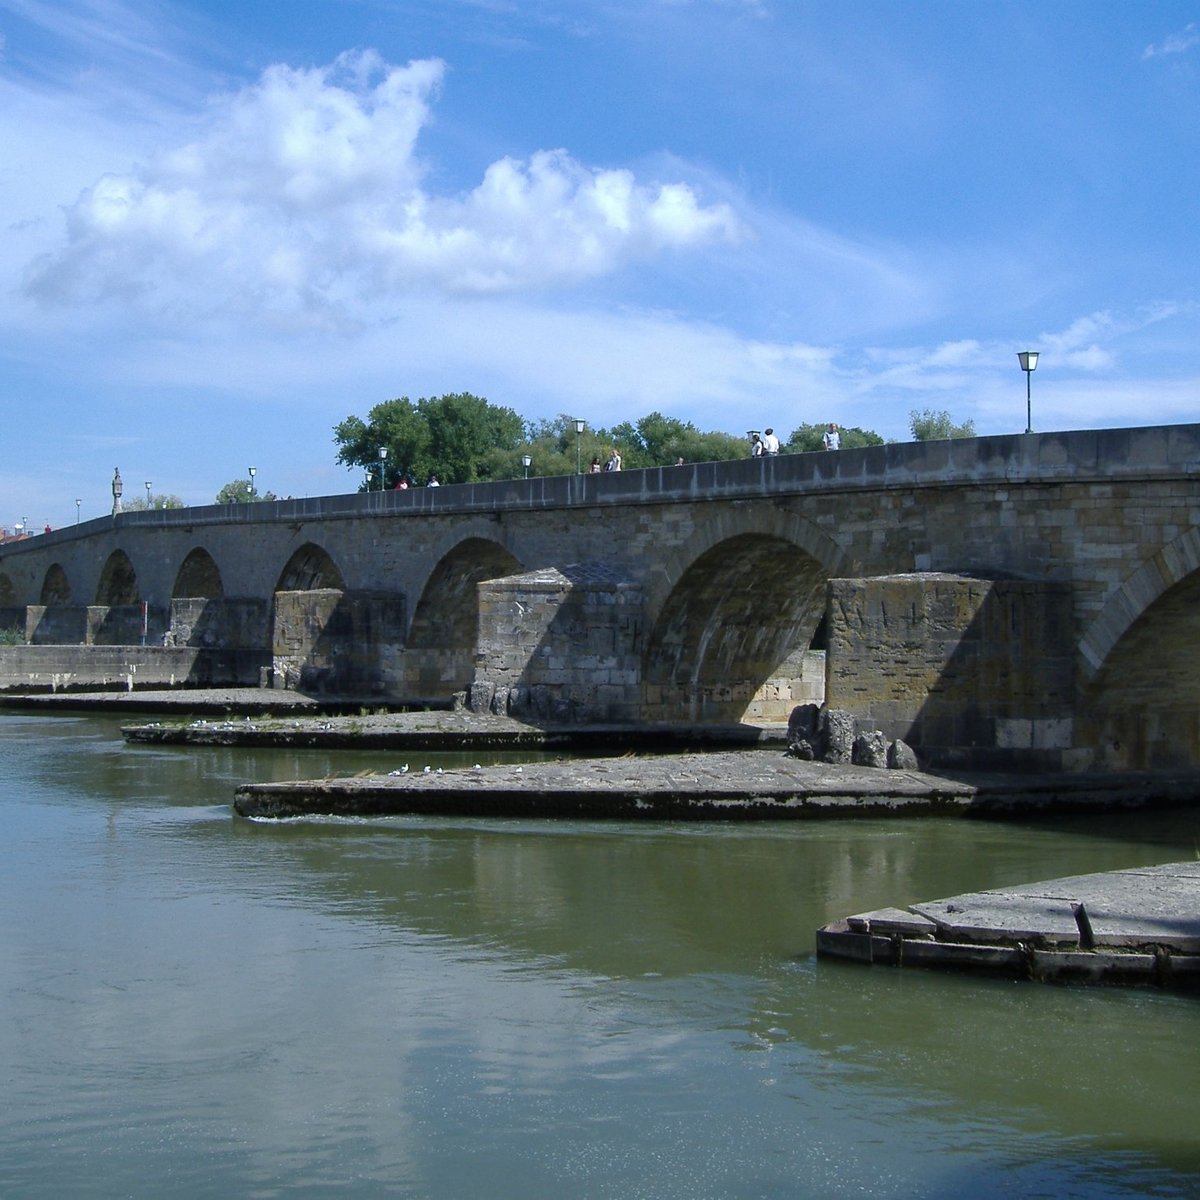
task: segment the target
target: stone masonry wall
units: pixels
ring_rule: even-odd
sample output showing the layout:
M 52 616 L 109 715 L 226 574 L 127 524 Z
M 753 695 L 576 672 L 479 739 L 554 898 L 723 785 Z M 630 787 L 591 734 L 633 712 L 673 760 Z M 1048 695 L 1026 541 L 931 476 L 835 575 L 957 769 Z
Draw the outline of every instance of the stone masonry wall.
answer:
M 480 584 L 479 650 L 472 696 L 475 705 L 501 696 L 502 706 L 513 714 L 562 721 L 636 721 L 640 706 L 640 654 L 642 639 L 642 589 L 619 578 L 600 564 L 491 580 Z
M 1058 769 L 1066 766 L 1073 742 L 1074 664 L 1072 655 L 1070 589 L 1058 584 L 913 574 L 878 578 L 832 580 L 829 587 L 827 706 L 852 712 L 861 728 L 875 728 L 911 744 L 928 764 L 990 768 Z
M 403 650 L 405 627 L 405 602 L 404 595 L 346 592 L 334 588 L 276 593 L 272 644 L 272 681 L 275 686 L 311 691 L 381 697 L 394 688 L 403 675 Z
M 257 686 L 266 656 L 261 652 L 210 651 L 194 647 L 165 648 L 160 646 L 21 645 L 0 647 L 0 691 L 37 691 L 126 690 L 184 687 Z

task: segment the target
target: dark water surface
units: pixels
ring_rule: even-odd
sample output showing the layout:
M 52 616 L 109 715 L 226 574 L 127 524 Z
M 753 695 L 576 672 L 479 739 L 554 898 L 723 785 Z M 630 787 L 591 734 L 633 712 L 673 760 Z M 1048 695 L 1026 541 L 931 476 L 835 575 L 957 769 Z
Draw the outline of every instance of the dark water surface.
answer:
M 1154 991 L 1084 990 L 815 961 L 815 927 L 850 912 L 1067 874 L 1192 858 L 1200 851 L 1200 817 L 1181 815 L 1023 825 L 931 820 L 685 826 L 415 818 L 253 824 L 230 815 L 236 783 L 394 768 L 395 756 L 125 746 L 111 718 L 0 715 L 0 1087 L 0 1197 L 27 1197 L 827 1197 L 1200 1196 L 1200 999 Z

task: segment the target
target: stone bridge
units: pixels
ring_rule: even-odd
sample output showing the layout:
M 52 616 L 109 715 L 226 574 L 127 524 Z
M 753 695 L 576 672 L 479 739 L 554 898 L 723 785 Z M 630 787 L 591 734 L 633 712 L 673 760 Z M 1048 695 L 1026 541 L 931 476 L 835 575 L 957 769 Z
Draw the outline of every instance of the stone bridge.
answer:
M 28 644 L 0 651 L 0 675 L 28 686 L 81 687 L 90 656 L 107 663 L 128 685 L 250 683 L 351 695 L 382 703 L 447 703 L 454 695 L 534 720 L 714 722 L 785 719 L 796 702 L 824 702 L 913 745 L 930 765 L 1050 769 L 1193 766 L 1200 760 L 1200 676 L 1190 656 L 1200 645 L 1200 424 L 916 443 L 645 470 L 280 501 L 118 514 L 0 547 L 0 628 L 16 629 Z

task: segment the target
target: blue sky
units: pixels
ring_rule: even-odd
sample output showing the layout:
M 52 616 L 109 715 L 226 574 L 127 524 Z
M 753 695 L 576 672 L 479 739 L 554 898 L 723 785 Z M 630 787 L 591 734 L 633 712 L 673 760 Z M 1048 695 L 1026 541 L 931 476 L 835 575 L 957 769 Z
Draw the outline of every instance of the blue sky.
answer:
M 1025 428 L 1025 382 L 1015 352 L 1041 350 L 1033 387 L 1034 428 L 1044 430 L 1194 421 L 1199 393 L 1200 11 L 1191 3 L 722 0 L 0 0 L 0 383 L 5 401 L 0 526 L 70 524 L 109 511 L 112 468 L 120 466 L 129 496 L 145 486 L 199 505 L 255 464 L 260 488 L 295 496 L 353 491 L 359 479 L 334 463 L 333 424 L 391 397 L 471 391 L 533 419 L 567 413 L 604 427 L 658 410 L 709 431 L 836 421 L 907 440 L 912 410 L 944 410 L 986 435 Z

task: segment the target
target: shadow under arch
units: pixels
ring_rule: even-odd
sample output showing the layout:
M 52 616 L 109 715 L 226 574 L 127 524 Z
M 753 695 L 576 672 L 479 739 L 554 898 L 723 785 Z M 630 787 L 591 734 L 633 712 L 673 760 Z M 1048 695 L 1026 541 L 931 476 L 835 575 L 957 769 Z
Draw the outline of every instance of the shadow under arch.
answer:
M 1084 680 L 1095 679 L 1104 667 L 1112 651 L 1144 613 L 1166 593 L 1200 569 L 1200 528 L 1192 528 L 1158 551 L 1117 588 L 1094 618 L 1080 640 L 1078 658 Z
M 859 564 L 851 561 L 843 548 L 810 520 L 788 509 L 774 505 L 757 504 L 739 508 L 727 508 L 712 516 L 702 515 L 693 534 L 680 546 L 664 554 L 660 562 L 645 573 L 645 599 L 647 619 L 653 623 L 684 575 L 706 553 L 716 547 L 740 538 L 773 538 L 797 548 L 819 564 L 826 578 L 834 578 L 859 573 Z
M 276 584 L 275 591 L 309 591 L 330 589 L 344 591 L 345 583 L 341 572 L 331 557 L 322 547 L 310 542 L 298 548 L 285 565 Z
M 39 603 L 46 606 L 59 605 L 67 605 L 71 599 L 71 589 L 69 581 L 64 569 L 59 563 L 54 563 L 46 571 L 41 590 Z
M 108 606 L 113 607 L 140 603 L 140 596 L 136 572 L 130 559 L 123 550 L 117 549 L 110 554 L 102 569 L 97 587 L 95 603 L 100 606 Z
M 16 602 L 16 593 L 11 579 L 6 573 L 0 573 L 0 608 L 10 607 L 14 607 Z
M 172 588 L 172 598 L 197 598 L 218 599 L 223 597 L 224 591 L 220 570 L 209 552 L 201 547 L 195 547 L 188 554 L 181 565 Z
M 468 687 L 472 678 L 478 638 L 479 616 L 478 584 L 484 581 L 520 573 L 523 565 L 505 546 L 484 537 L 470 536 L 460 541 L 442 556 L 430 574 L 415 608 L 407 641 L 410 666 L 418 692 L 427 695 L 444 695 Z
M 827 568 L 802 547 L 775 535 L 738 533 L 707 549 L 687 568 L 663 604 L 646 643 L 642 669 L 646 714 L 654 719 L 735 722 L 741 719 L 757 692 L 785 664 L 808 649 L 825 613 Z
M 1161 591 L 1122 631 L 1095 672 L 1081 682 L 1075 744 L 1094 748 L 1097 766 L 1114 769 L 1151 769 L 1194 768 L 1200 764 L 1200 676 L 1188 651 L 1200 641 L 1200 568 Z

